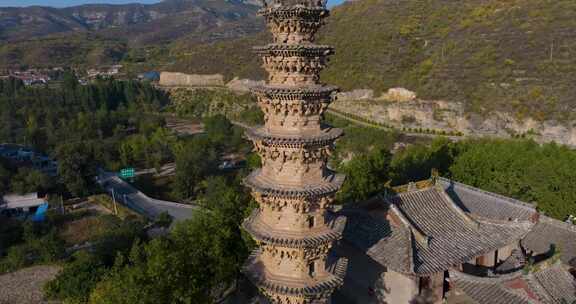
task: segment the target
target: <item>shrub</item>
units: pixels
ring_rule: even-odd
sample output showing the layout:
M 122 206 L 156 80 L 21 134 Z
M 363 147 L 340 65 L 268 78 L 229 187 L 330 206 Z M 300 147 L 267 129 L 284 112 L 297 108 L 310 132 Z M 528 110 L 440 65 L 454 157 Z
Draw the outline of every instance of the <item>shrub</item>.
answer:
M 55 279 L 47 283 L 44 287 L 44 291 L 47 297 L 51 299 L 65 300 L 68 303 L 83 303 L 87 302 L 90 292 L 108 270 L 100 259 L 91 254 L 84 252 L 80 252 L 75 255 L 75 260 L 65 266 Z

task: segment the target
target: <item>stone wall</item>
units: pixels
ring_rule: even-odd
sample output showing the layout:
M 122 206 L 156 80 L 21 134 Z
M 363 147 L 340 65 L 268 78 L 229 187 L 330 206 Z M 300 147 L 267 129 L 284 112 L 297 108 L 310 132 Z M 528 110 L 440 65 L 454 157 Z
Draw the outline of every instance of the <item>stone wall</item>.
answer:
M 203 75 L 189 74 L 170 72 L 161 72 L 160 77 L 159 86 L 176 87 L 220 87 L 225 85 L 224 76 L 220 74 L 208 75 Z
M 226 86 L 229 89 L 234 92 L 242 93 L 246 93 L 250 92 L 250 88 L 254 87 L 255 86 L 264 85 L 267 83 L 264 81 L 257 81 L 248 79 L 244 79 L 234 78 L 234 79 L 227 83 Z

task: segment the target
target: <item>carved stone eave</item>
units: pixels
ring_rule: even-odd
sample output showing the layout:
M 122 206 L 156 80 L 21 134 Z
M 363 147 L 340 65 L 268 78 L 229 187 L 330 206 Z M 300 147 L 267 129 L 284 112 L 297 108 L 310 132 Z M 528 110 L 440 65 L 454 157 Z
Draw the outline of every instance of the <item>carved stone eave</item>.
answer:
M 284 56 L 289 57 L 293 56 L 312 57 L 328 56 L 334 54 L 334 48 L 330 46 L 325 45 L 305 44 L 292 45 L 280 44 L 267 44 L 269 45 L 253 47 L 254 53 L 264 56 Z
M 259 10 L 258 13 L 259 16 L 263 16 L 270 19 L 290 19 L 309 20 L 313 20 L 318 21 L 324 18 L 329 17 L 330 13 L 325 7 L 318 6 L 314 5 L 295 5 L 291 6 L 286 6 L 266 7 Z
M 318 198 L 333 194 L 340 189 L 345 179 L 344 175 L 337 174 L 333 174 L 326 178 L 323 182 L 313 185 L 308 185 L 305 187 L 283 187 L 279 185 L 267 183 L 262 181 L 257 178 L 260 174 L 260 169 L 258 169 L 253 172 L 244 180 L 244 184 L 249 187 L 255 192 L 258 192 L 265 195 L 289 198 L 300 198 L 305 199 L 314 198 Z
M 283 135 L 271 134 L 261 127 L 250 129 L 246 132 L 246 136 L 251 140 L 260 142 L 269 146 L 284 147 L 294 148 L 301 147 L 307 148 L 328 145 L 332 144 L 334 141 L 343 135 L 343 129 L 329 128 L 323 130 L 320 134 L 306 135 Z
M 282 96 L 289 96 L 295 98 L 303 98 L 312 96 L 317 97 L 324 96 L 331 97 L 335 93 L 339 91 L 338 87 L 332 86 L 317 85 L 313 86 L 300 86 L 302 87 L 284 86 L 259 85 L 251 88 L 251 90 L 254 94 L 259 95 L 266 96 L 272 98 Z
M 243 223 L 242 226 L 253 238 L 259 242 L 276 246 L 291 248 L 301 248 L 310 249 L 331 243 L 342 238 L 342 234 L 345 227 L 346 217 L 340 216 L 332 216 L 328 221 L 327 229 L 318 231 L 314 231 L 299 235 L 294 234 L 290 235 L 289 232 L 278 231 L 268 226 L 259 220 L 260 212 L 257 208 Z

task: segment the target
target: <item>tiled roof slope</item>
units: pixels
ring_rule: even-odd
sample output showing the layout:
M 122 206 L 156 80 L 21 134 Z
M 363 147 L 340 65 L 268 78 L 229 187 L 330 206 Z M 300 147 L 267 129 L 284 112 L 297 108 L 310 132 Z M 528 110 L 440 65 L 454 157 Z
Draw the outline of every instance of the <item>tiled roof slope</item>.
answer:
M 530 222 L 497 224 L 488 222 L 475 221 L 465 215 L 442 191 L 435 188 L 430 188 L 425 190 L 403 193 L 391 198 L 389 202 L 399 208 L 412 223 L 411 224 L 423 232 L 429 238 L 428 245 L 421 242 L 415 242 L 414 269 L 415 273 L 433 273 L 445 270 L 451 266 L 460 264 L 478 256 L 503 247 L 519 240 L 532 228 Z
M 562 261 L 567 264 L 576 258 L 576 226 L 556 220 L 546 217 L 540 217 L 539 222 L 526 237 L 522 240 L 522 244 L 527 250 L 532 251 L 533 255 L 551 254 L 551 250 L 554 246 L 559 250 Z
M 534 206 L 521 201 L 486 191 L 460 183 L 444 178 L 439 177 L 437 182 L 443 186 L 446 192 L 452 199 L 456 203 L 465 211 L 477 216 L 497 220 L 530 220 L 536 212 Z
M 512 282 L 519 279 L 522 276 L 518 274 L 509 275 L 499 278 L 494 278 L 478 277 L 466 274 L 456 271 L 450 271 L 450 279 L 452 284 L 464 293 L 477 304 L 539 304 L 539 301 L 530 297 L 524 290 L 516 290 L 506 287 L 505 282 Z
M 366 253 L 373 259 L 383 265 L 399 272 L 408 273 L 412 272 L 412 239 L 409 230 L 405 227 L 391 227 L 389 222 L 380 218 L 375 218 L 363 210 L 357 210 L 351 211 L 347 210 L 342 212 L 347 216 L 347 222 L 343 237 L 356 247 Z
M 558 263 L 550 267 L 534 273 L 529 277 L 529 283 L 540 297 L 544 303 L 576 303 L 576 279 L 566 270 L 564 266 Z
M 381 210 L 372 210 L 362 215 L 359 211 L 348 213 L 350 225 L 345 232 L 345 238 L 359 248 L 365 250 L 368 255 L 378 262 L 395 271 L 420 275 L 425 275 L 443 271 L 449 268 L 466 262 L 474 258 L 518 241 L 531 229 L 532 224 L 528 222 L 497 222 L 481 221 L 470 218 L 439 188 L 432 187 L 421 190 L 406 192 L 381 200 Z M 391 223 L 386 215 L 398 219 L 395 223 Z
M 475 216 L 496 220 L 528 220 L 532 219 L 536 211 L 532 205 L 507 197 L 489 192 L 460 183 L 444 178 L 438 178 L 439 184 L 443 186 L 446 192 L 452 199 L 457 204 L 465 211 Z M 534 255 L 539 255 L 550 253 L 552 246 L 556 246 L 560 251 L 562 262 L 567 263 L 576 258 L 576 226 L 572 225 L 544 216 L 540 216 L 538 222 L 527 236 L 523 239 L 522 244 L 527 250 L 532 251 Z
M 576 299 L 576 282 L 574 278 L 561 263 L 557 263 L 532 273 L 526 274 L 520 271 L 507 275 L 495 277 L 478 277 L 451 270 L 450 275 L 451 281 L 454 286 L 465 293 L 478 304 L 500 304 L 517 303 L 522 304 L 527 303 L 550 304 L 573 303 Z

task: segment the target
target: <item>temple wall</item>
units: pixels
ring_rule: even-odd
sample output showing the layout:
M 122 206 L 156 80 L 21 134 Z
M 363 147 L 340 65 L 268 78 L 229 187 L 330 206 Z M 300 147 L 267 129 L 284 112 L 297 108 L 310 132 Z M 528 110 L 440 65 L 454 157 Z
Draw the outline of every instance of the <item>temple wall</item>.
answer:
M 179 73 L 169 72 L 161 72 L 160 78 L 159 85 L 163 86 L 178 87 L 204 87 L 225 86 L 224 76 L 220 74 L 208 75 L 200 75 Z
M 430 281 L 430 288 L 433 292 L 437 301 L 434 303 L 443 303 L 444 289 L 444 274 L 445 273 L 441 272 L 429 277 Z
M 498 250 L 497 263 L 498 264 L 504 261 L 511 256 L 513 250 L 519 247 L 516 245 L 509 245 L 507 246 L 502 248 Z
M 386 295 L 387 303 L 409 303 L 418 293 L 418 286 L 417 279 L 409 277 L 399 273 L 393 272 L 386 272 L 384 281 L 387 288 L 388 292 L 384 294 Z M 376 303 L 382 303 L 381 301 Z
M 359 304 L 380 304 L 384 303 L 395 304 L 408 304 L 418 293 L 418 280 L 393 271 L 387 271 L 384 267 L 350 245 L 344 244 L 337 248 L 337 254 L 347 257 L 349 262 L 344 284 L 340 291 L 350 303 Z

